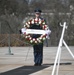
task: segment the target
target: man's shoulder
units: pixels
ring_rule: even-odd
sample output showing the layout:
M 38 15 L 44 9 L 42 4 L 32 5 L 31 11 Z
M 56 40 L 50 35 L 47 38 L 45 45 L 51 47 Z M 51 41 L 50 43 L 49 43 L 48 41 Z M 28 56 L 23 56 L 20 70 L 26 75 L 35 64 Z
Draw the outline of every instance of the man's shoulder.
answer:
M 40 19 L 46 21 L 45 18 L 41 17 L 40 18 Z
M 42 20 L 44 20 L 44 18 L 42 17 L 39 18 Z

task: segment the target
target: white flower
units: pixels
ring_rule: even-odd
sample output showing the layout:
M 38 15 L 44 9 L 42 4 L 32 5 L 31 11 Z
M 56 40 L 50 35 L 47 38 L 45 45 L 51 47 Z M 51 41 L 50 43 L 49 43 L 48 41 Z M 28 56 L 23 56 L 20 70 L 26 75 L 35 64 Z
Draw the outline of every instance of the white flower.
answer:
M 38 18 L 35 18 L 35 21 L 38 21 Z
M 39 39 L 40 38 L 37 38 L 37 42 Z
M 45 35 L 41 35 L 41 39 L 43 36 Z
M 34 42 L 37 43 L 37 41 Z
M 30 24 L 30 22 L 27 23 Z
M 45 22 L 42 23 L 45 24 Z
M 37 38 L 37 40 L 40 44 L 41 40 L 40 39 L 42 38 Z
M 40 21 L 41 21 L 40 17 L 39 20 Z
M 40 37 L 39 39 L 41 40 L 43 38 Z
M 28 24 L 27 27 L 30 27 Z
M 28 23 L 25 24 L 28 25 Z
M 30 35 L 27 36 L 30 37 Z
M 39 24 L 41 24 L 41 21 L 39 21 Z
M 28 36 L 25 36 L 25 38 L 28 38 Z
M 30 43 L 34 42 L 32 41 L 34 40 L 30 40 Z
M 42 26 L 43 28 L 44 30 L 44 25 Z
M 46 26 L 45 30 L 49 29 L 47 28 Z
M 35 41 L 35 38 L 33 38 L 33 41 Z
M 30 37 L 29 39 L 31 40 L 33 38 Z
M 43 40 L 45 40 L 45 37 L 43 37 Z
M 42 41 L 38 40 L 39 43 Z
M 34 20 L 32 20 L 31 23 L 34 24 Z

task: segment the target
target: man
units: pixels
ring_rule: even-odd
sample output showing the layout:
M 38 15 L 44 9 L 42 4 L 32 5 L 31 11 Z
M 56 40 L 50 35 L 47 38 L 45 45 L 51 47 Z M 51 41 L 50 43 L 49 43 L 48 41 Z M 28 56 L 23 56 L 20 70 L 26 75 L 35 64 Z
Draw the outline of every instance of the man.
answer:
M 46 23 L 44 19 L 42 18 L 41 17 L 41 12 L 43 12 L 39 9 L 35 9 L 34 13 L 35 11 L 35 18 L 34 18 L 26 23 L 30 25 L 29 29 L 37 29 L 42 30 L 43 28 L 39 25 L 41 24 L 40 21 L 43 21 L 44 26 Z M 43 61 L 43 42 L 36 44 L 33 45 L 34 55 L 34 62 L 35 62 L 34 66 L 41 66 L 41 65 Z M 37 38 L 41 36 L 41 34 L 34 34 L 30 36 L 33 38 Z

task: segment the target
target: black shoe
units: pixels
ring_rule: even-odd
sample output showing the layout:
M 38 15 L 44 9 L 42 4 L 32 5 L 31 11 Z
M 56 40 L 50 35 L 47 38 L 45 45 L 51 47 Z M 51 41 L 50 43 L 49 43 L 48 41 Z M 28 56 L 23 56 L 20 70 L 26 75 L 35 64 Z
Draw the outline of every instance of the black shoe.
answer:
M 41 66 L 41 64 L 38 64 L 38 66 Z
M 42 66 L 42 65 L 37 63 L 35 64 L 33 65 L 35 66 Z
M 34 66 L 38 66 L 37 62 L 35 65 L 34 63 Z

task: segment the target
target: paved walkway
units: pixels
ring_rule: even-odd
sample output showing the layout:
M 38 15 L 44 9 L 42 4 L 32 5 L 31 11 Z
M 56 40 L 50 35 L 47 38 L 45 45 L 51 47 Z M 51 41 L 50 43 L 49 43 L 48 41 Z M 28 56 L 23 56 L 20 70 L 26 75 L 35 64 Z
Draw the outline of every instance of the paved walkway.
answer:
M 13 52 L 13 55 L 9 55 L 9 48 L 7 47 L 0 47 L 0 75 L 51 75 L 52 71 L 55 58 L 57 50 L 57 47 L 44 47 L 43 64 L 42 66 L 32 66 L 34 65 L 33 58 L 33 51 L 32 47 L 12 47 L 10 48 L 11 52 L 12 54 Z M 68 51 L 65 47 L 62 47 L 61 59 L 59 71 L 59 75 L 74 75 L 74 60 Z M 74 55 L 74 47 L 72 46 L 69 47 L 73 53 Z

